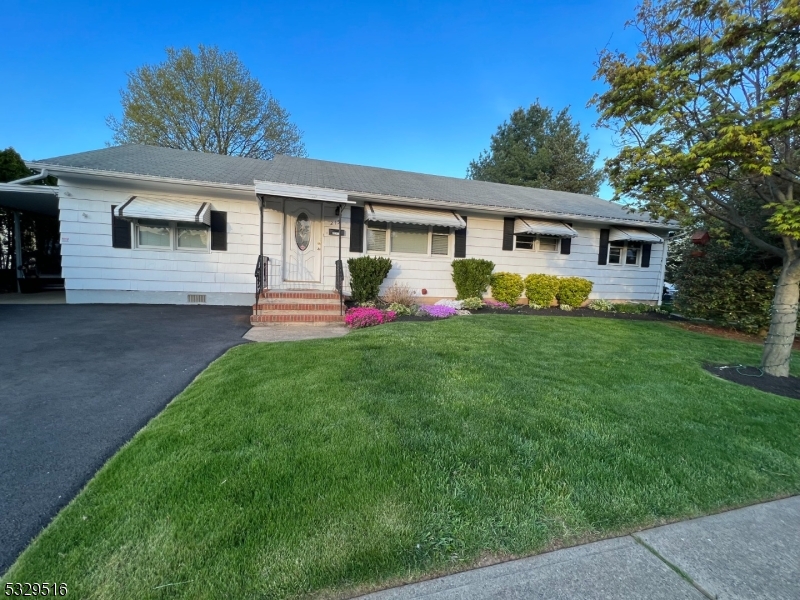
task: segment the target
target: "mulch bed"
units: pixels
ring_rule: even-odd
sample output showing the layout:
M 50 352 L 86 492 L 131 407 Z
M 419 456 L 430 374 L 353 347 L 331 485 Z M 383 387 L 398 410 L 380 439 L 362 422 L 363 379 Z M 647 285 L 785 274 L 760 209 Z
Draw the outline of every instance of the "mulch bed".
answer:
M 760 368 L 737 365 L 716 365 L 706 364 L 702 367 L 710 373 L 719 378 L 777 395 L 800 400 L 800 378 L 792 376 L 786 377 L 776 377 L 762 372 Z

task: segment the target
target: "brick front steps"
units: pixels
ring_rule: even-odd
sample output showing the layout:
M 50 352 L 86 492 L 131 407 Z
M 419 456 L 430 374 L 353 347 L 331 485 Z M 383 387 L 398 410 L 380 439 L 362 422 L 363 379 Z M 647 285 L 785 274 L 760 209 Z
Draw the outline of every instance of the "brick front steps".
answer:
M 340 313 L 340 299 L 338 293 L 334 292 L 311 290 L 294 290 L 290 291 L 265 291 L 261 293 L 258 303 L 253 306 L 253 314 L 250 319 L 251 326 L 260 326 L 274 324 L 317 324 L 342 323 L 345 319 Z

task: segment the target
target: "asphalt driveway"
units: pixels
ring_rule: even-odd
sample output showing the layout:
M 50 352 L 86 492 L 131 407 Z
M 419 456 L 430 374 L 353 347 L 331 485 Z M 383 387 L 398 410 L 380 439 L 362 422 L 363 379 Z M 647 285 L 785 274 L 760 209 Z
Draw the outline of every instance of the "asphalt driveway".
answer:
M 69 502 L 111 455 L 153 417 L 205 367 L 232 346 L 246 342 L 241 336 L 249 329 L 250 307 L 111 305 L 0 305 L 0 573 L 4 572 L 38 532 Z

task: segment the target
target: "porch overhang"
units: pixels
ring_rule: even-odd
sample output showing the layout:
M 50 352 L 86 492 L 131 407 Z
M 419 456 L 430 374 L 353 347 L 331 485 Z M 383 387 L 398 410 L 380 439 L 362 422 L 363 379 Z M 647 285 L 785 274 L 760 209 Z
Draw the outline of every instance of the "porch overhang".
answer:
M 344 191 L 332 189 L 299 185 L 255 180 L 255 194 L 258 196 L 265 195 L 286 197 L 327 202 L 338 204 L 354 204 L 356 203 L 348 199 L 348 193 Z

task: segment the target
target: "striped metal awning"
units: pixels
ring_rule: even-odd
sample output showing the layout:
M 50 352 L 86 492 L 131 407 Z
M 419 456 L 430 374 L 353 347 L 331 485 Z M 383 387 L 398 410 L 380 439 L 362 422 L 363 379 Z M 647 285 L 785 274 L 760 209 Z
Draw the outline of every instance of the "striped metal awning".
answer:
M 609 235 L 609 241 L 632 241 L 650 243 L 662 243 L 664 240 L 660 237 L 644 229 L 632 228 L 612 228 Z
M 558 221 L 554 221 L 538 220 L 526 218 L 517 218 L 515 222 L 514 234 L 526 234 L 530 235 L 535 234 L 563 238 L 573 238 L 578 236 L 578 233 L 570 226 Z
M 210 203 L 198 201 L 169 199 L 149 197 L 133 196 L 127 202 L 116 207 L 114 211 L 116 217 L 130 219 L 146 219 L 196 223 L 200 223 L 210 226 Z
M 365 220 L 381 222 L 448 227 L 459 229 L 466 228 L 466 223 L 455 211 L 429 209 L 415 208 L 365 203 Z

